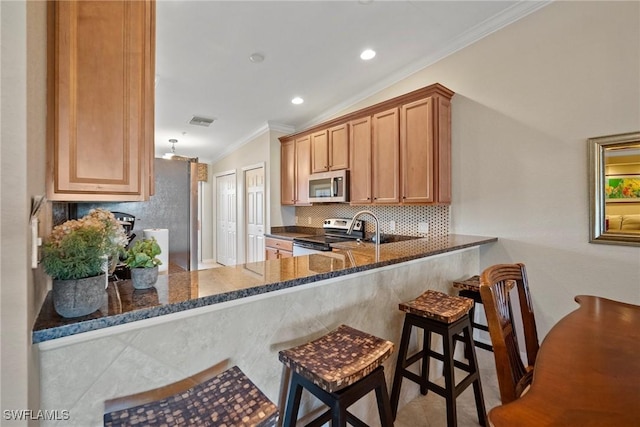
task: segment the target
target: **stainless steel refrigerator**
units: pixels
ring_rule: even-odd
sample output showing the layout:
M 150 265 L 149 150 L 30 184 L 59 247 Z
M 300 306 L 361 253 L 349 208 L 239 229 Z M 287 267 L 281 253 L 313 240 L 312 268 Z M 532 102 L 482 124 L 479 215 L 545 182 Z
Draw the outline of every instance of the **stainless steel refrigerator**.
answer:
M 198 270 L 198 250 L 197 223 L 198 201 L 197 164 L 196 161 L 170 160 L 155 158 L 155 194 L 151 196 L 149 201 L 141 202 L 95 203 L 77 203 L 77 217 L 85 215 L 90 209 L 99 207 L 112 211 L 130 214 L 136 218 L 132 232 L 137 236 L 132 241 L 142 238 L 144 229 L 159 228 L 165 228 L 169 230 L 169 259 L 170 265 L 177 266 L 185 270 Z

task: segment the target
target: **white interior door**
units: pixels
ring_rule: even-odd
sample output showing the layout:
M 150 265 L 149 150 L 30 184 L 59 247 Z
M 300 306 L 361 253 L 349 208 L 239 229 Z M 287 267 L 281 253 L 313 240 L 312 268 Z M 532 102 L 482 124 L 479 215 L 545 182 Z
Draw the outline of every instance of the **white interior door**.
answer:
M 253 262 L 264 261 L 265 257 L 265 240 L 264 236 L 265 226 L 265 176 L 264 167 L 258 167 L 253 169 L 245 170 L 245 190 L 246 196 L 245 200 L 246 212 L 246 255 L 245 262 L 249 263 Z
M 236 174 L 232 173 L 216 177 L 217 198 L 216 202 L 216 261 L 221 264 L 226 265 L 235 265 L 236 263 Z

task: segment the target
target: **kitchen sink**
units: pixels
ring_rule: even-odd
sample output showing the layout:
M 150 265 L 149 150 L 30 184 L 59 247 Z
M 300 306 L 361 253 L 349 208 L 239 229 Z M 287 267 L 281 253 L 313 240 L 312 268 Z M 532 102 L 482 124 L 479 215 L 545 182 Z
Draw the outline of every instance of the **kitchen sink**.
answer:
M 423 237 L 417 236 L 396 235 L 392 234 L 381 234 L 380 244 L 400 242 L 401 241 L 419 239 Z M 375 243 L 375 234 L 369 238 L 365 241 Z

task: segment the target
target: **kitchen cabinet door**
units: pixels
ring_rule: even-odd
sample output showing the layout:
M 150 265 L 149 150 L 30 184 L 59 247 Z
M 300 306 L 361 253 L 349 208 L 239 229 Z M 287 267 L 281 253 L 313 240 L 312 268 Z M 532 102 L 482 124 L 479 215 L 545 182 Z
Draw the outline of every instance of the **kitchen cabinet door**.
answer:
M 292 257 L 293 243 L 291 240 L 280 239 L 272 237 L 265 238 L 266 260 L 278 259 Z
M 329 160 L 328 156 L 329 150 L 329 142 L 327 129 L 319 132 L 314 133 L 310 136 L 311 140 L 311 173 L 321 173 L 329 170 Z
M 448 100 L 437 97 L 429 97 L 402 106 L 400 114 L 400 135 L 402 184 L 402 204 L 413 204 L 450 203 L 450 128 L 449 121 L 450 113 Z
M 372 161 L 371 156 L 372 152 L 371 129 L 371 117 L 369 116 L 351 121 L 349 125 L 351 162 L 350 169 L 350 200 L 351 204 L 359 205 L 364 204 L 371 204 L 372 200 L 372 194 L 371 190 L 372 178 L 371 171 Z
M 349 139 L 348 124 L 344 122 L 344 124 L 332 127 L 328 130 L 329 144 L 328 148 L 329 170 L 341 170 L 349 168 Z
M 318 132 L 311 134 L 311 173 L 318 173 L 335 170 L 349 169 L 349 143 L 348 126 L 346 123 Z
M 439 96 L 437 99 L 436 125 L 435 134 L 436 163 L 437 167 L 435 184 L 437 197 L 437 202 L 441 204 L 450 204 L 452 199 L 451 182 L 452 161 L 451 156 L 451 103 L 449 98 Z
M 311 136 L 307 135 L 296 139 L 284 140 L 281 143 L 281 205 L 309 205 L 308 198 L 308 180 L 311 170 Z
M 434 135 L 433 98 L 428 98 L 401 106 L 400 118 L 400 138 L 402 182 L 402 203 L 430 203 L 435 201 L 434 172 L 435 167 L 434 160 Z
M 311 137 L 308 135 L 295 140 L 295 180 L 296 184 L 295 205 L 309 205 L 308 197 L 309 198 L 308 178 L 311 171 Z
M 290 140 L 281 143 L 281 205 L 294 205 L 295 203 L 296 184 L 295 177 L 295 140 Z
M 372 122 L 373 135 L 372 140 L 372 148 L 373 154 L 372 158 L 373 194 L 373 204 L 396 204 L 400 203 L 400 188 L 399 155 L 400 151 L 399 142 L 399 118 L 398 108 L 394 108 L 373 115 Z
M 265 247 L 265 260 L 270 261 L 268 260 L 272 260 L 279 259 L 278 252 L 278 250 L 276 249 L 271 248 L 267 247 L 266 249 Z
M 47 195 L 50 200 L 77 201 L 134 201 L 147 200 L 153 190 L 155 42 L 155 1 L 69 1 L 49 2 L 49 29 L 48 130 Z

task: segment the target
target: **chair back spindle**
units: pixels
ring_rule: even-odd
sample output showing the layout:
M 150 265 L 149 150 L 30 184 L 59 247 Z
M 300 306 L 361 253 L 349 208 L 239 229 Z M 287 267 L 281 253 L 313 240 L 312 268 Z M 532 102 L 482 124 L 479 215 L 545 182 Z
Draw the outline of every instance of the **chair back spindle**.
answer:
M 533 308 L 524 264 L 500 264 L 489 267 L 481 274 L 480 292 L 485 310 L 494 352 L 496 367 L 502 403 L 506 404 L 520 397 L 532 380 L 533 374 L 533 369 L 539 346 Z M 523 362 L 520 353 L 510 297 L 510 292 L 514 286 L 517 288 L 527 355 L 527 365 Z

